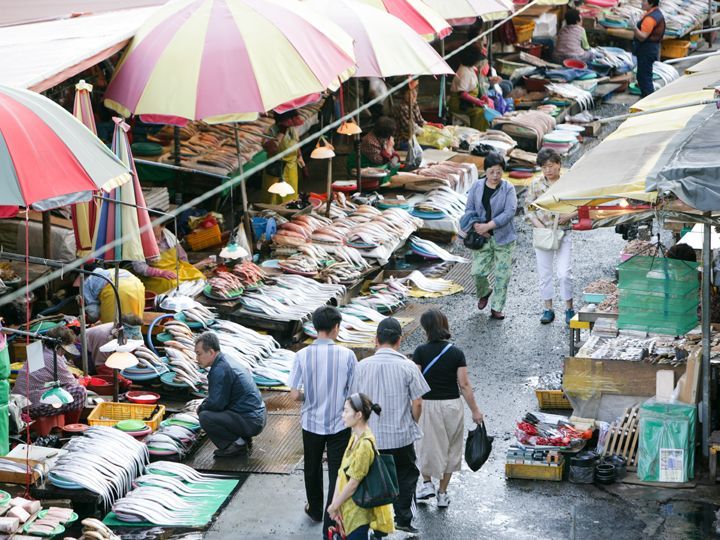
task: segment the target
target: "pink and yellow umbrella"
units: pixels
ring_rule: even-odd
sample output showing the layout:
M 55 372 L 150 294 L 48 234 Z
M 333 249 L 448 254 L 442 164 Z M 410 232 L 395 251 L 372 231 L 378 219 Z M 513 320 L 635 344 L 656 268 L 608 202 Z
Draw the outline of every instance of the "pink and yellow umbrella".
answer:
M 150 121 L 181 124 L 189 120 L 203 120 L 216 123 L 246 121 L 289 102 L 298 107 L 307 96 L 335 89 L 354 72 L 355 61 L 352 38 L 329 20 L 296 0 L 179 0 L 162 7 L 140 28 L 120 62 L 106 93 L 104 104 L 126 117 L 136 114 Z
M 429 6 L 441 16 L 454 25 L 465 23 L 471 24 L 477 17 L 482 17 L 486 20 L 493 19 L 500 14 L 506 14 L 513 10 L 513 3 L 509 0 L 423 0 L 423 2 Z
M 95 225 L 97 206 L 96 201 L 92 200 L 86 203 L 79 203 L 71 207 L 72 219 L 76 245 L 77 256 L 84 256 L 92 250 L 92 238 Z M 97 135 L 96 125 L 90 96 L 93 86 L 82 80 L 75 86 L 76 90 L 73 111 L 73 115 L 94 134 Z
M 421 0 L 358 0 L 361 2 L 382 10 L 387 12 L 397 17 L 407 24 L 416 32 L 429 41 L 436 39 L 444 39 L 452 32 L 452 28 L 446 20 L 430 7 Z

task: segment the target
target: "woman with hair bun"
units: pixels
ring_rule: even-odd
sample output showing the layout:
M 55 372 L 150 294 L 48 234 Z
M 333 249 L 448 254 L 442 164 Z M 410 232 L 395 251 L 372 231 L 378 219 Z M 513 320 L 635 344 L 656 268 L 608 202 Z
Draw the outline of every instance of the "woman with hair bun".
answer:
M 394 532 L 394 521 L 392 504 L 371 508 L 360 508 L 351 497 L 367 474 L 377 454 L 375 438 L 368 426 L 368 420 L 372 413 L 381 414 L 381 406 L 373 403 L 367 395 L 355 392 L 346 399 L 343 412 L 343 421 L 352 431 L 352 435 L 343 457 L 332 501 L 327 510 L 332 520 L 341 521 L 347 540 L 367 539 L 370 528 L 385 535 Z

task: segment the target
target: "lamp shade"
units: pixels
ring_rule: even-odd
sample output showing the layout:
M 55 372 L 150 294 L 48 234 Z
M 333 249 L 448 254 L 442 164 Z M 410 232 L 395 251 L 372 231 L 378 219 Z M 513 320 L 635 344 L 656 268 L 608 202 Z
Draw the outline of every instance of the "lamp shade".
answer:
M 335 157 L 334 148 L 324 137 L 321 137 L 318 142 L 316 146 L 313 150 L 310 157 L 313 159 L 329 159 Z
M 268 188 L 268 192 L 274 194 L 284 197 L 295 193 L 294 188 L 288 183 L 281 179 L 274 183 Z
M 109 356 L 105 363 L 107 367 L 120 370 L 137 365 L 138 361 L 136 357 L 131 353 L 129 352 L 116 351 Z
M 338 134 L 350 136 L 356 135 L 362 133 L 360 126 L 351 119 L 342 123 L 339 127 L 337 131 Z
M 229 244 L 224 248 L 223 248 L 219 254 L 220 257 L 227 260 L 233 260 L 243 258 L 248 256 L 249 254 L 243 247 L 239 246 L 234 242 Z
M 52 387 L 42 394 L 40 402 L 42 404 L 50 405 L 55 408 L 59 408 L 74 401 L 73 396 L 66 390 L 60 386 L 56 386 L 57 382 L 54 382 Z

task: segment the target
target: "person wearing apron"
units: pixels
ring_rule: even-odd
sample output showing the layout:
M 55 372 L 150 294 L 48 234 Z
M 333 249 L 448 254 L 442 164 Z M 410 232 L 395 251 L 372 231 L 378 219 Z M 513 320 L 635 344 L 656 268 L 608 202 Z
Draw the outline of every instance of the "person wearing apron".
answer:
M 269 204 L 281 204 L 290 200 L 297 198 L 298 190 L 299 168 L 306 168 L 300 149 L 285 156 L 278 162 L 273 163 L 264 169 L 262 183 L 262 202 Z M 303 125 L 303 120 L 295 110 L 275 115 L 278 131 L 274 140 L 265 142 L 264 148 L 270 158 L 290 148 L 299 142 L 299 136 L 295 128 Z M 268 188 L 281 178 L 294 189 L 294 193 L 285 197 L 267 192 Z
M 633 50 L 637 58 L 637 83 L 643 98 L 654 92 L 653 75 L 653 64 L 660 59 L 660 50 L 666 26 L 664 16 L 658 7 L 660 0 L 642 0 L 642 8 L 647 11 L 634 29 Z
M 460 53 L 460 65 L 452 81 L 448 106 L 451 113 L 468 116 L 472 127 L 481 131 L 486 131 L 489 126 L 484 110 L 484 106 L 492 106 L 492 100 L 486 96 L 491 83 L 500 82 L 496 76 L 491 80 L 478 75 L 478 66 L 487 58 L 478 47 L 469 47 Z
M 201 272 L 188 262 L 187 254 L 179 244 L 175 235 L 161 225 L 152 228 L 160 251 L 160 258 L 150 261 L 133 261 L 133 271 L 140 276 L 146 290 L 159 294 L 169 291 L 177 287 L 178 281 L 192 281 L 206 278 Z
M 92 275 L 85 280 L 83 291 L 86 307 L 86 315 L 89 322 L 95 322 L 99 320 L 103 323 L 111 322 L 115 320 L 117 306 L 115 294 L 112 288 L 105 279 Z M 120 306 L 121 314 L 133 313 L 142 319 L 144 313 L 145 299 L 145 288 L 142 282 L 134 275 L 126 270 L 119 270 L 118 292 L 120 299 Z M 115 269 L 109 269 L 95 268 L 92 273 L 104 276 L 115 283 Z

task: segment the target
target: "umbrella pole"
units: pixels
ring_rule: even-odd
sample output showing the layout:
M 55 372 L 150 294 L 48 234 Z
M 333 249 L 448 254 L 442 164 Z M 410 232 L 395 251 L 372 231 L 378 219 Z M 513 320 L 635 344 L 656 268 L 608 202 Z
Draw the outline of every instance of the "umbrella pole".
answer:
M 243 219 L 246 237 L 252 239 L 252 232 L 248 206 L 246 187 L 246 181 L 244 177 L 244 169 L 241 163 L 241 157 L 240 146 L 237 123 L 234 123 L 234 133 L 236 148 L 238 159 L 238 168 L 241 178 L 240 182 L 243 211 Z M 234 229 L 234 215 L 233 217 L 233 231 Z M 231 198 L 232 196 L 232 187 L 231 189 Z
M 361 190 L 361 143 L 360 134 L 355 136 L 356 167 L 356 189 Z M 354 78 L 355 83 L 356 103 L 356 110 L 360 108 L 360 87 L 358 78 Z M 360 127 L 360 114 L 358 111 L 357 118 L 357 123 Z
M 120 287 L 119 278 L 120 264 L 119 260 L 114 261 L 115 272 L 114 281 L 116 285 L 118 292 Z M 121 324 L 121 305 L 119 301 L 116 306 L 116 322 L 118 326 Z
M 80 309 L 79 317 L 80 325 L 81 350 L 82 368 L 84 376 L 88 376 L 89 369 L 86 332 L 86 321 L 85 310 L 84 293 L 85 277 L 83 273 L 80 273 L 79 278 L 79 289 L 80 293 L 78 298 Z
M 176 255 L 176 289 L 179 289 L 180 283 L 180 266 L 179 249 L 178 251 L 179 245 L 179 240 L 177 239 L 178 231 L 177 215 L 173 215 L 174 225 L 174 229 L 176 241 L 175 251 Z
M 440 80 L 439 102 L 438 111 L 438 116 L 441 123 L 444 118 L 445 94 L 446 80 L 446 75 L 442 74 Z M 445 58 L 445 42 L 443 38 L 440 42 L 440 54 L 443 59 Z

